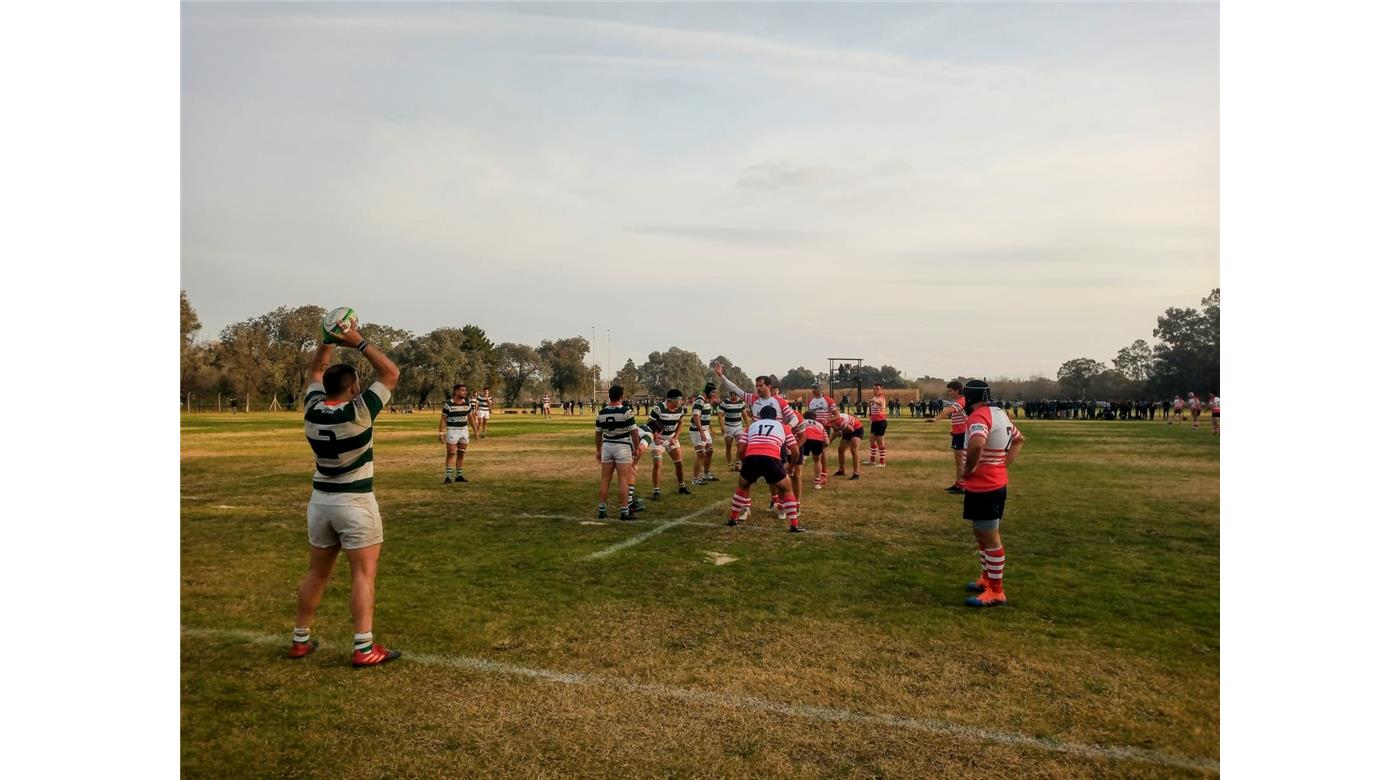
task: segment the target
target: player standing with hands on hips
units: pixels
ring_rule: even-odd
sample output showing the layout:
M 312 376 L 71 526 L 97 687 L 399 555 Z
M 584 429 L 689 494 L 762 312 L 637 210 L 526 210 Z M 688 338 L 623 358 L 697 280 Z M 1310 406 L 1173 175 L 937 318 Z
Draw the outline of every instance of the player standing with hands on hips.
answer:
M 374 643 L 372 631 L 377 563 L 383 539 L 382 523 L 373 490 L 372 423 L 389 400 L 400 373 L 392 361 L 357 332 L 353 310 L 336 309 L 323 320 L 323 342 L 312 356 L 304 402 L 305 434 L 314 453 L 316 467 L 307 515 L 310 556 L 309 570 L 300 584 L 290 658 L 304 658 L 317 648 L 309 627 L 342 548 L 351 568 L 350 608 L 354 630 L 353 667 L 375 666 L 398 658 L 400 653 Z M 375 381 L 362 390 L 355 368 L 349 364 L 328 365 L 336 345 L 359 350 L 375 370 Z
M 1003 410 L 991 402 L 991 388 L 985 381 L 971 379 L 961 390 L 967 412 L 966 459 L 963 473 L 965 486 L 963 517 L 972 523 L 981 561 L 982 574 L 977 581 L 968 584 L 967 589 L 977 594 L 965 600 L 968 606 L 981 607 L 1005 605 L 1007 601 L 1003 588 L 1005 553 L 999 530 L 1007 495 L 1008 478 L 1006 469 L 1018 456 L 1025 439 Z

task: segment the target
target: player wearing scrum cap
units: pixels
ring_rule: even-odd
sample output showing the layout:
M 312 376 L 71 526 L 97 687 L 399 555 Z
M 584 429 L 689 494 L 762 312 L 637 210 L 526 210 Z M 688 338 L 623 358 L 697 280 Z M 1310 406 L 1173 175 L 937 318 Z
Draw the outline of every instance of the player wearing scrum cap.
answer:
M 971 521 L 979 550 L 982 572 L 978 580 L 967 585 L 968 589 L 976 594 L 965 601 L 968 606 L 981 607 L 1005 605 L 1007 601 L 1003 588 L 1003 577 L 1006 556 L 999 529 L 1006 502 L 1008 481 L 1007 468 L 1018 456 L 1025 439 L 1001 408 L 991 403 L 991 388 L 985 381 L 971 379 L 962 390 L 967 410 L 967 454 L 965 470 L 964 519 Z
M 635 502 L 634 491 L 628 489 L 635 481 L 634 466 L 640 447 L 641 439 L 635 420 L 635 411 L 624 401 L 624 388 L 614 384 L 608 391 L 608 403 L 599 412 L 595 421 L 595 441 L 596 457 L 601 466 L 598 513 L 598 519 L 607 518 L 607 497 L 614 473 L 618 478 L 621 521 L 631 519 L 631 509 Z
M 682 391 L 673 388 L 667 391 L 664 401 L 653 406 L 649 415 L 649 423 L 655 440 L 652 447 L 653 469 L 653 500 L 661 500 L 661 491 L 659 486 L 662 452 L 668 453 L 672 461 L 678 486 L 678 493 L 686 495 L 692 494 L 686 486 L 681 448 L 678 439 L 678 430 L 685 413 Z
M 722 415 L 723 423 L 723 434 L 726 445 L 726 462 L 730 471 L 737 471 L 740 463 L 732 458 L 732 451 L 738 439 L 745 429 L 744 420 L 744 413 L 746 406 L 741 395 L 737 391 L 729 390 L 726 399 L 718 403 L 717 410 Z
M 298 589 L 296 615 L 289 658 L 304 658 L 318 646 L 311 636 L 311 623 L 342 548 L 351 568 L 350 608 L 354 630 L 353 666 L 362 667 L 378 665 L 398 658 L 400 653 L 374 643 L 372 631 L 377 564 L 383 540 L 382 522 L 373 490 L 373 422 L 389 400 L 400 375 L 396 365 L 352 328 L 328 336 L 311 357 L 304 403 L 304 432 L 315 456 L 316 466 L 307 514 L 310 555 L 309 568 Z M 361 351 L 375 371 L 375 381 L 362 390 L 354 366 L 345 363 L 328 366 L 336 344 Z
M 695 459 L 693 469 L 693 484 L 702 485 L 719 479 L 711 472 L 711 464 L 713 456 L 713 437 L 711 429 L 711 417 L 714 410 L 713 404 L 717 399 L 715 384 L 707 383 L 699 394 L 692 401 L 689 433 L 695 453 Z
M 798 533 L 805 531 L 800 522 L 800 505 L 792 490 L 791 480 L 784 466 L 784 460 L 798 458 L 798 449 L 796 440 L 788 427 L 779 420 L 777 407 L 769 405 L 759 408 L 758 417 L 740 437 L 739 447 L 742 463 L 737 486 L 732 498 L 728 526 L 736 526 L 740 519 L 748 517 L 752 503 L 748 489 L 761 478 L 781 493 L 781 515 L 789 519 L 789 532 Z
M 439 440 L 446 445 L 446 451 L 444 484 L 468 482 L 463 473 L 464 456 L 470 439 L 470 432 L 475 412 L 477 408 L 473 399 L 468 398 L 466 384 L 458 384 L 453 387 L 451 398 L 444 402 L 439 424 Z M 455 480 L 453 468 L 455 458 Z

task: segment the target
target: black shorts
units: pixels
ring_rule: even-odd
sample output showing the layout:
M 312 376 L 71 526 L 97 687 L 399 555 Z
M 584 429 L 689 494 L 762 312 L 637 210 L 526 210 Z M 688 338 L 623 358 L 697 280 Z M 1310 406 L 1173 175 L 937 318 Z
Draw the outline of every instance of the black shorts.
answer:
M 951 435 L 951 448 L 954 450 L 965 450 L 965 433 L 955 433 Z
M 1220 414 L 1218 411 L 1212 411 L 1210 415 L 1214 418 L 1219 418 Z
M 964 493 L 964 499 L 963 518 L 974 523 L 974 527 L 980 530 L 996 530 L 1003 515 L 1007 493 L 1007 488 L 1003 487 L 996 490 L 985 492 L 978 492 L 968 491 Z
M 871 432 L 873 436 L 884 436 L 887 428 L 887 420 L 876 420 L 871 422 Z
M 815 457 L 822 454 L 826 445 L 824 441 L 817 439 L 812 439 L 804 441 L 801 451 L 801 455 Z
M 741 463 L 740 475 L 743 480 L 750 483 L 756 483 L 760 478 L 772 485 L 779 483 L 788 476 L 783 462 L 770 456 L 746 456 Z
M 842 437 L 843 441 L 848 441 L 854 438 L 863 438 L 863 428 L 856 428 L 850 431 L 842 431 Z

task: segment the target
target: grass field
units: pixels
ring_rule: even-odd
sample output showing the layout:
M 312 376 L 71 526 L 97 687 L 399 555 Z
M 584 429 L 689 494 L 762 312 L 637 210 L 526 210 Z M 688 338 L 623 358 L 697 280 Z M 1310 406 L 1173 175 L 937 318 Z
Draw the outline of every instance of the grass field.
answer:
M 962 585 L 977 575 L 977 555 L 957 498 L 940 490 L 951 481 L 946 422 L 890 421 L 891 466 L 802 497 L 807 536 L 790 536 L 756 498 L 752 527 L 722 527 L 733 480 L 716 458 L 722 481 L 649 504 L 642 523 L 595 523 L 596 483 L 591 418 L 494 417 L 488 440 L 472 442 L 467 458 L 470 484 L 443 486 L 435 415 L 382 415 L 375 431 L 376 488 L 387 531 L 379 578 L 376 638 L 406 654 L 386 668 L 355 671 L 349 667 L 348 568 L 338 570 L 314 626 L 322 650 L 302 662 L 283 659 L 298 580 L 305 567 L 305 513 L 312 462 L 297 414 L 182 415 L 182 766 L 190 777 L 706 776 L 711 777 L 1191 777 L 1217 774 L 1219 730 L 1219 441 L 1208 431 L 1144 422 L 1019 421 L 1029 441 L 1013 472 L 1004 530 L 1009 607 L 978 612 L 962 606 Z M 606 557 L 589 556 L 661 525 L 695 515 Z

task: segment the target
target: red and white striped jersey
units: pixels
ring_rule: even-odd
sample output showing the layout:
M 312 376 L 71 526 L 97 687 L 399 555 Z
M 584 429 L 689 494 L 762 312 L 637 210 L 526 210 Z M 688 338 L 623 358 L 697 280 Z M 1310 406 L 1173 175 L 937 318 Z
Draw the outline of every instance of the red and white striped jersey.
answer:
M 1006 457 L 1013 442 L 1021 440 L 1023 436 L 1001 408 L 984 404 L 977 407 L 968 418 L 967 437 L 969 443 L 981 437 L 985 441 L 980 457 L 973 471 L 965 476 L 965 488 L 972 492 L 988 492 L 1007 486 Z
M 1218 414 L 1220 411 L 1220 396 L 1213 396 L 1210 403 L 1210 407 L 1212 411 Z
M 1183 402 L 1180 397 L 1176 397 L 1173 402 L 1172 406 L 1174 411 L 1181 411 L 1183 408 Z
M 960 396 L 951 402 L 951 406 L 952 410 L 949 417 L 951 425 L 951 434 L 965 433 L 967 430 L 967 424 L 968 418 L 965 410 L 966 402 L 965 397 Z
M 805 441 L 827 441 L 827 433 L 824 425 L 818 420 L 813 419 L 811 420 L 805 420 L 806 426 L 803 431 Z
M 814 413 L 816 419 L 824 424 L 829 420 L 836 407 L 835 401 L 831 397 L 823 395 L 816 395 L 811 398 L 808 404 L 807 408 Z
M 864 428 L 859 419 L 851 415 L 839 412 L 834 413 L 831 419 L 828 423 L 828 427 L 845 432 Z
M 788 426 L 775 420 L 756 420 L 739 438 L 739 445 L 744 448 L 744 457 L 757 456 L 765 456 L 783 460 L 785 449 L 796 447 L 796 440 Z
M 1201 401 L 1198 397 L 1192 396 L 1188 401 L 1189 408 L 1193 411 L 1200 411 L 1202 407 Z
M 868 407 L 869 416 L 872 422 L 886 419 L 886 401 L 884 395 L 872 396 L 869 402 Z

